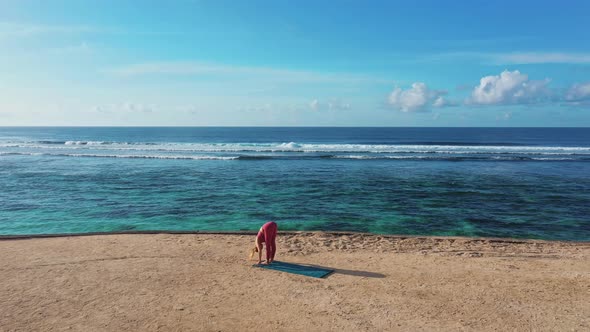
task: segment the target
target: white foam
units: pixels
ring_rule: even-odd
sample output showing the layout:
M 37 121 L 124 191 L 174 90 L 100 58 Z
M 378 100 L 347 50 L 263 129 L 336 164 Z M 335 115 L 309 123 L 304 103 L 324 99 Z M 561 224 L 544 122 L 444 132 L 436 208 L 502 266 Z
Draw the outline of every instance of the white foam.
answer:
M 47 155 L 44 153 L 29 153 L 11 152 L 0 152 L 0 156 L 20 155 L 32 156 L 36 156 Z
M 24 142 L 16 144 L 12 142 L 0 146 L 4 148 L 16 148 L 71 151 L 105 152 L 105 154 L 113 154 L 117 151 L 143 152 L 147 155 L 159 152 L 184 154 L 193 153 L 197 154 L 220 153 L 234 153 L 238 154 L 261 153 L 311 153 L 356 155 L 367 154 L 409 154 L 414 155 L 437 154 L 452 154 L 479 155 L 483 154 L 496 155 L 518 154 L 523 155 L 554 156 L 573 155 L 590 156 L 590 147 L 532 146 L 476 146 L 442 145 L 356 144 L 317 144 L 289 142 L 277 143 L 149 143 L 108 142 L 102 141 L 72 141 L 61 144 L 50 143 L 46 144 L 37 142 Z
M 379 157 L 364 155 L 336 155 L 331 157 L 331 158 L 340 159 L 378 159 Z
M 442 159 L 440 158 L 428 156 L 409 155 L 399 156 L 390 156 L 386 155 L 382 156 L 360 155 L 336 155 L 331 157 L 331 158 L 338 159 L 357 159 L 366 160 L 389 159 Z
M 198 156 L 184 155 L 116 155 L 94 154 L 56 154 L 57 156 L 80 157 L 110 158 L 117 158 L 140 159 L 167 159 L 190 160 L 234 160 L 240 157 L 234 156 L 214 156 L 202 155 Z
M 559 161 L 576 160 L 573 158 L 531 158 L 532 160 L 545 161 Z
M 282 143 L 278 145 L 279 148 L 286 149 L 295 149 L 299 147 L 300 147 L 300 145 L 294 142 L 291 142 L 287 143 Z
M 185 155 L 118 155 L 96 154 L 73 154 L 51 153 L 32 153 L 10 152 L 0 152 L 0 155 L 12 155 L 35 156 L 40 156 L 73 157 L 103 158 L 116 158 L 139 159 L 163 159 L 196 160 L 235 160 L 239 158 L 238 156 L 217 156 L 201 155 L 197 156 Z

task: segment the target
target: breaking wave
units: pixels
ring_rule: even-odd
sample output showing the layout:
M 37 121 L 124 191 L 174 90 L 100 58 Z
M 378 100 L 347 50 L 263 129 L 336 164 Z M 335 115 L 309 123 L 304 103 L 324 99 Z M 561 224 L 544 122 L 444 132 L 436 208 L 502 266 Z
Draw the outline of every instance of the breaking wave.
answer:
M 196 153 L 200 152 L 207 153 L 324 153 L 347 154 L 396 154 L 400 153 L 407 154 L 514 154 L 537 155 L 590 155 L 590 147 L 546 146 L 498 145 L 455 145 L 433 144 L 301 144 L 293 142 L 283 143 L 170 143 L 136 142 L 82 141 L 75 141 L 45 141 L 23 142 L 7 142 L 0 145 L 5 148 L 14 148 L 80 150 L 97 150 L 163 152 Z
M 509 155 L 411 155 L 372 155 L 368 154 L 358 155 L 321 154 L 313 155 L 260 155 L 252 154 L 230 155 L 187 155 L 151 154 L 142 155 L 138 154 L 100 154 L 78 153 L 53 153 L 31 152 L 0 152 L 0 156 L 39 156 L 62 157 L 93 158 L 113 158 L 136 159 L 159 159 L 182 160 L 294 160 L 313 159 L 368 160 L 396 160 L 435 161 L 590 161 L 590 156 L 584 158 L 576 157 L 537 157 Z
M 120 155 L 116 154 L 112 155 L 100 154 L 72 154 L 50 153 L 30 153 L 8 152 L 0 152 L 0 156 L 18 155 L 25 156 L 43 156 L 66 157 L 75 157 L 98 158 L 114 158 L 137 159 L 166 159 L 189 160 L 234 160 L 240 157 L 224 156 L 219 156 L 201 155 L 197 156 L 193 155 Z

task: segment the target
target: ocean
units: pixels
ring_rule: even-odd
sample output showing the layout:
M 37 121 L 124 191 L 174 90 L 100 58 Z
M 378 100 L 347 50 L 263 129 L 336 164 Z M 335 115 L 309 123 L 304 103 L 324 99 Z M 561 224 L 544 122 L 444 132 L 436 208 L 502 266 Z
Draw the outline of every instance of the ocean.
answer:
M 558 240 L 590 241 L 590 128 L 371 128 L 165 127 L 0 127 L 0 235 L 11 235 L 166 230 L 171 231 L 255 231 L 267 220 L 276 220 L 280 230 L 351 231 L 384 234 L 523 238 Z

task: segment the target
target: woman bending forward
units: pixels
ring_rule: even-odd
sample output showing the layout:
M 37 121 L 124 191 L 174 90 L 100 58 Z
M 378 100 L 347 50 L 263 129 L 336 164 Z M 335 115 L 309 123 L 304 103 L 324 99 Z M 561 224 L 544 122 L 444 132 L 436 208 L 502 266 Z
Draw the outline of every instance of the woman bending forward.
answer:
M 269 264 L 273 262 L 276 251 L 276 238 L 278 227 L 276 223 L 272 221 L 269 221 L 262 226 L 259 231 L 256 237 L 255 243 L 255 247 L 251 250 L 250 258 L 252 258 L 257 251 L 258 253 L 258 264 L 262 264 L 262 254 L 263 242 L 266 246 L 266 263 Z

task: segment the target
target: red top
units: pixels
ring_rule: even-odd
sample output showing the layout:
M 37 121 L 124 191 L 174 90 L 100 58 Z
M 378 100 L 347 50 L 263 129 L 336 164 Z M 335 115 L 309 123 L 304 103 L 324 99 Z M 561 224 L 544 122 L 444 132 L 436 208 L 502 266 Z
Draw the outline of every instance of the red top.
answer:
M 266 251 L 267 259 L 273 259 L 276 251 L 276 245 L 275 241 L 278 228 L 277 224 L 273 221 L 269 221 L 263 225 L 257 235 L 258 243 L 266 243 Z

